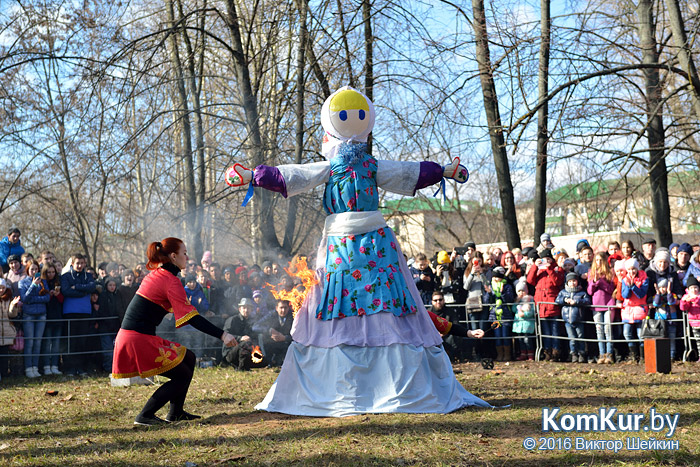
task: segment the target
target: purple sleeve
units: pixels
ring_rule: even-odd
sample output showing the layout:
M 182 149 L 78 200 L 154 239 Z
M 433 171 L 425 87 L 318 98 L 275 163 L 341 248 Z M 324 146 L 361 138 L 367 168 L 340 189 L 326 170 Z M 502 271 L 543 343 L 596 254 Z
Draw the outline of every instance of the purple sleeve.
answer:
M 287 190 L 285 181 L 281 173 L 278 168 L 264 165 L 260 165 L 255 168 L 252 182 L 254 186 L 260 187 L 274 192 L 281 193 L 286 199 L 287 195 Z
M 417 183 L 416 184 L 416 190 L 418 190 L 435 184 L 441 181 L 443 177 L 443 169 L 438 163 L 427 161 L 422 161 L 420 164 L 420 171 Z

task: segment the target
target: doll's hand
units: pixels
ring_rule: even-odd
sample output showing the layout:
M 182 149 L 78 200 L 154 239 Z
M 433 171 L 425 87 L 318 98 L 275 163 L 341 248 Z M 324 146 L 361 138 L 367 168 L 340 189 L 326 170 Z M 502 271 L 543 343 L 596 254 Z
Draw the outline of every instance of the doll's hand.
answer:
M 483 337 L 484 335 L 484 331 L 480 329 L 476 329 L 478 330 L 469 330 L 467 333 L 467 337 L 469 337 L 479 339 Z
M 253 177 L 253 170 L 249 169 L 238 163 L 236 163 L 231 167 L 226 170 L 225 180 L 228 185 L 232 187 L 237 187 L 244 186 L 250 183 Z
M 459 183 L 465 183 L 469 178 L 469 173 L 467 169 L 464 165 L 460 164 L 460 157 L 455 157 L 450 164 L 444 167 L 443 173 L 443 177 L 453 179 Z

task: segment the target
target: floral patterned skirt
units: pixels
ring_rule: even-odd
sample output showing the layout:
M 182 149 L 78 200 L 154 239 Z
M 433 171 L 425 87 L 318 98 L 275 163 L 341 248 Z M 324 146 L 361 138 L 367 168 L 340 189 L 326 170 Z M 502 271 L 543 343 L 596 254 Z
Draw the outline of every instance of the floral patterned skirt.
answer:
M 136 376 L 148 377 L 163 373 L 177 366 L 184 358 L 186 351 L 186 347 L 154 335 L 143 334 L 136 331 L 120 329 L 115 340 L 112 374 L 113 378 L 128 378 Z
M 316 318 L 323 320 L 328 320 L 353 316 L 369 315 L 380 312 L 389 312 L 396 316 L 403 316 L 417 312 L 417 306 L 400 271 L 399 252 L 393 233 L 387 226 L 366 233 L 342 236 L 328 236 L 325 269 L 326 273 L 322 298 L 316 312 Z

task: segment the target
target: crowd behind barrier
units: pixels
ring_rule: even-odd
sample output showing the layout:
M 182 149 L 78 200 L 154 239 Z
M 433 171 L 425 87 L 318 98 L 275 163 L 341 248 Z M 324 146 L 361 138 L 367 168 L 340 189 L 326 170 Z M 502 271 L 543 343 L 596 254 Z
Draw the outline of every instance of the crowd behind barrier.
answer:
M 643 358 L 642 330 L 663 320 L 663 335 L 671 339 L 671 357 L 678 360 L 696 360 L 700 328 L 700 286 L 695 276 L 700 273 L 699 246 L 685 243 L 657 249 L 654 239 L 647 239 L 638 253 L 631 241 L 592 246 L 583 238 L 571 255 L 554 245 L 546 233 L 537 247 L 502 251 L 499 247 L 480 252 L 473 242 L 429 257 L 422 253 L 406 259 L 424 304 L 440 317 L 471 330 L 484 329 L 485 337 L 478 340 L 445 335 L 442 343 L 452 361 L 483 360 L 544 360 L 601 363 L 635 362 Z M 22 374 L 32 379 L 42 375 L 110 373 L 114 339 L 127 307 L 148 272 L 143 262 L 131 267 L 110 260 L 91 268 L 80 253 L 72 256 L 65 265 L 46 249 L 35 258 L 21 246 L 19 229 L 13 229 L 0 242 L 0 263 L 4 273 L 0 283 L 0 377 Z M 241 370 L 251 368 L 250 357 L 257 351 L 264 356 L 256 365 L 280 365 L 290 340 L 291 320 L 270 291 L 291 291 L 300 285 L 299 280 L 285 272 L 290 260 L 279 255 L 256 265 L 239 258 L 224 266 L 214 261 L 209 251 L 198 261 L 191 259 L 180 276 L 189 300 L 204 317 L 247 343 L 232 353 L 222 349 L 220 341 L 186 327 L 176 328 L 169 314 L 157 329 L 157 334 L 194 350 L 203 366 L 228 362 Z

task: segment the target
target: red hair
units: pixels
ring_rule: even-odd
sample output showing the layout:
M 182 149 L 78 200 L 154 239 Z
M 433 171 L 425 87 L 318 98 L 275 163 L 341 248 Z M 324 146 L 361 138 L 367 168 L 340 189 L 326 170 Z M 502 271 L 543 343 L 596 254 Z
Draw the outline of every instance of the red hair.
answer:
M 171 261 L 169 257 L 170 253 L 177 253 L 184 243 L 181 239 L 173 237 L 168 237 L 159 242 L 154 242 L 150 243 L 147 249 L 147 255 L 148 261 L 146 265 L 147 269 L 154 270 L 158 268 L 161 264 L 170 263 Z

